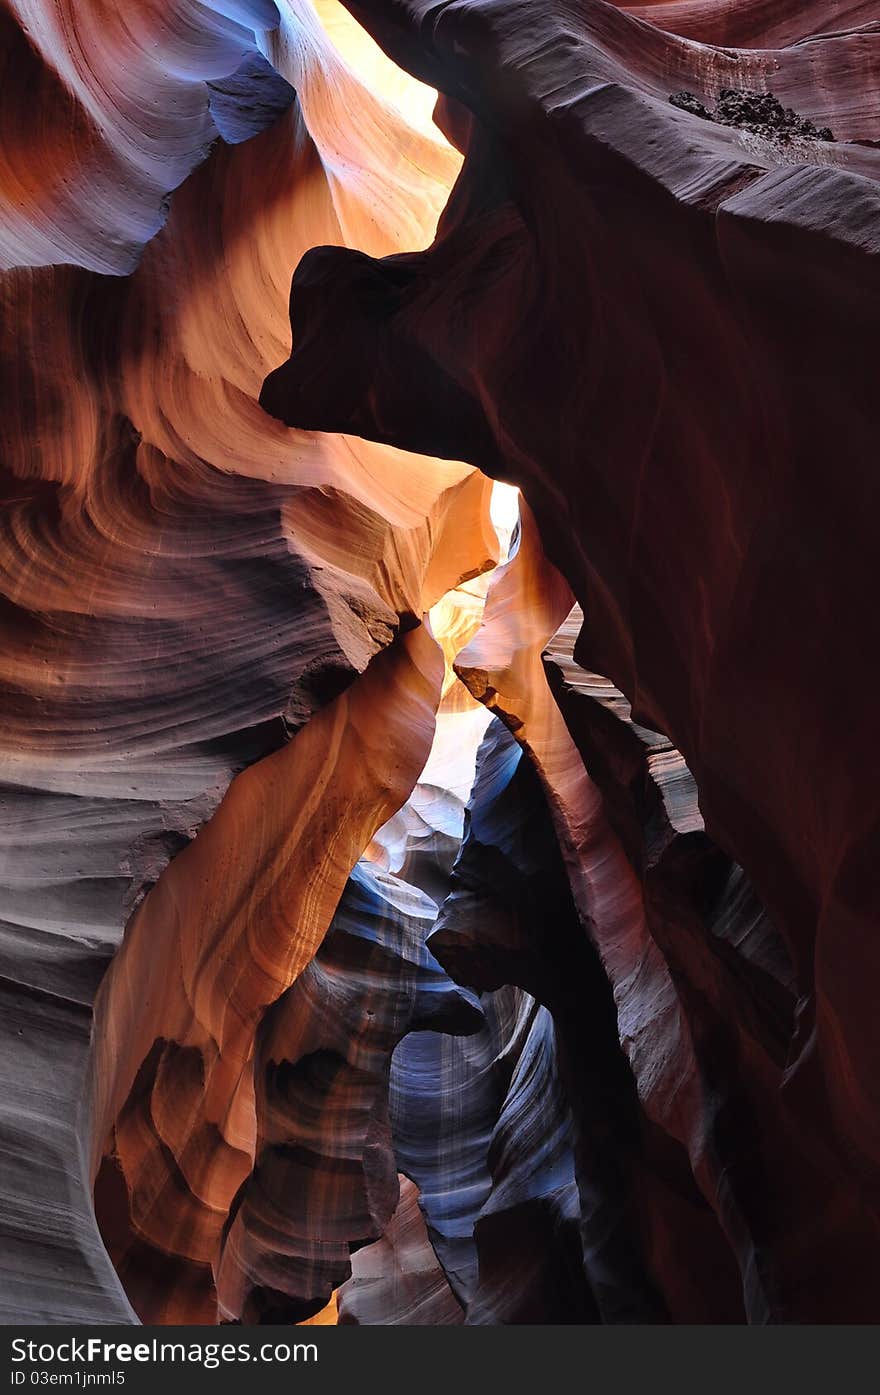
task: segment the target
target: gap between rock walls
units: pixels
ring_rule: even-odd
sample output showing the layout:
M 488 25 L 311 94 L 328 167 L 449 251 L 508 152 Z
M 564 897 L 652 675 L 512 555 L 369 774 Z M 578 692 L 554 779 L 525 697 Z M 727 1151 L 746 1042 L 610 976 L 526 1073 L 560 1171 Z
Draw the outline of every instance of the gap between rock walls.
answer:
M 105 1244 L 141 1321 L 329 1321 L 336 1312 L 336 1288 L 349 1277 L 351 1251 L 385 1238 L 398 1210 L 398 1179 L 387 1108 L 393 1044 L 412 1030 L 474 1033 L 484 1026 L 479 1000 L 447 977 L 425 947 L 461 844 L 478 748 L 491 718 L 458 681 L 451 664 L 481 623 L 490 571 L 448 590 L 429 610 L 423 626 L 398 638 L 343 695 L 319 714 L 284 748 L 236 778 L 211 823 L 198 834 L 190 853 L 170 864 L 138 911 L 96 1008 L 96 1095 L 109 1125 L 96 1179 L 96 1211 Z M 401 667 L 430 682 L 428 712 L 418 712 L 410 690 L 402 695 L 398 747 L 387 711 L 394 700 L 387 679 Z M 517 527 L 517 491 L 495 484 L 489 507 L 499 553 L 505 556 Z M 155 961 L 163 978 L 176 952 L 182 957 L 184 993 L 175 982 L 144 993 L 145 957 Z M 275 966 L 277 996 L 270 996 L 251 963 L 256 925 Z M 268 832 L 247 851 L 250 823 L 237 813 L 272 801 Z M 405 803 L 376 799 L 396 761 L 406 761 Z M 357 860 L 334 910 L 340 842 L 346 838 Z M 216 979 L 223 976 L 249 1025 L 229 1036 L 222 1020 L 233 1005 Z M 408 1183 L 402 1201 L 410 1226 L 419 1225 L 422 1255 L 431 1250 Z M 209 871 L 219 858 L 235 885 L 218 899 Z M 342 751 L 367 760 L 353 784 Z M 305 936 L 308 917 L 315 928 L 292 962 L 290 937 Z M 131 982 L 141 983 L 139 1006 L 126 1011 Z M 277 774 L 282 762 L 290 788 L 281 802 Z M 107 1089 L 110 1060 L 125 1082 Z M 387 815 L 361 848 L 382 810 Z M 443 1278 L 448 1304 L 462 1318 Z

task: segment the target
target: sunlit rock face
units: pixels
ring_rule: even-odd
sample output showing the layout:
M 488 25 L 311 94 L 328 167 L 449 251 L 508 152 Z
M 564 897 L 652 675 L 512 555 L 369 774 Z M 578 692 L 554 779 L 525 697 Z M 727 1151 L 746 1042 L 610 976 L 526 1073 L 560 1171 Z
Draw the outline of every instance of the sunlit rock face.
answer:
M 0 9 L 0 626 L 0 1318 L 14 1322 L 459 1324 L 875 1321 L 880 1315 L 876 1174 L 880 1134 L 874 1005 L 877 834 L 867 696 L 876 687 L 873 617 L 876 253 L 880 61 L 875 6 L 671 0 L 637 6 L 555 0 L 175 0 L 108 7 L 97 0 L 9 0 Z
M 258 1024 L 319 947 L 351 870 L 378 827 L 402 804 L 428 756 L 444 671 L 443 651 L 420 620 L 449 589 L 487 568 L 497 553 L 487 482 L 470 467 L 408 456 L 355 439 L 287 431 L 257 406 L 263 376 L 289 345 L 287 298 L 290 268 L 314 242 L 337 242 L 388 252 L 428 242 L 460 161 L 447 143 L 407 119 L 405 74 L 394 105 L 365 85 L 330 42 L 310 4 L 229 6 L 130 7 L 108 27 L 100 7 L 30 5 L 5 14 L 3 301 L 3 845 L 4 1207 L 3 1312 L 20 1319 L 129 1319 L 132 1313 L 93 1223 L 89 1181 L 105 1147 L 126 1136 L 113 1176 L 129 1189 L 100 1187 L 99 1212 L 113 1251 L 135 1224 L 144 1246 L 159 1245 L 151 1313 L 215 1318 L 211 1242 L 252 1159 L 255 1135 L 252 1058 Z M 129 920 L 124 953 L 103 985 L 94 1034 L 94 1085 L 86 1087 L 91 1001 Z M 36 82 L 45 121 L 29 119 Z M 305 911 L 284 899 L 293 882 Z

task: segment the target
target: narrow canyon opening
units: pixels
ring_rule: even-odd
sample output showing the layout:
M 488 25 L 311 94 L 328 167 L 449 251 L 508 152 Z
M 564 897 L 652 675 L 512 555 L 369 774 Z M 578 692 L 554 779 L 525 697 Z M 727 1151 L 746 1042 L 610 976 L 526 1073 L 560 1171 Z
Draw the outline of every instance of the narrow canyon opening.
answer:
M 233 1076 L 214 1058 L 223 1029 L 201 1035 L 197 1001 L 183 1006 L 172 992 L 152 1015 L 148 998 L 133 1005 L 124 980 L 112 978 L 96 1014 L 97 1059 L 122 1065 L 124 1085 L 111 1086 L 99 1065 L 98 1099 L 114 1101 L 95 1129 L 105 1140 L 95 1183 L 95 1211 L 104 1242 L 137 1315 L 144 1322 L 360 1322 L 361 1272 L 375 1263 L 375 1246 L 417 1246 L 416 1258 L 384 1275 L 383 1321 L 406 1318 L 410 1296 L 417 1306 L 411 1321 L 463 1321 L 463 1311 L 433 1254 L 413 1181 L 396 1173 L 418 1139 L 394 1140 L 389 1100 L 395 1043 L 417 1030 L 442 1054 L 445 1033 L 479 1033 L 483 1054 L 490 1039 L 478 997 L 450 980 L 426 948 L 461 852 L 478 755 L 493 719 L 454 673 L 454 661 L 482 624 L 491 570 L 447 590 L 422 619 L 443 664 L 429 749 L 409 795 L 374 832 L 346 882 L 323 939 L 316 925 L 316 954 L 287 989 L 249 1017 L 252 1041 L 243 1045 L 240 1073 Z M 487 506 L 500 564 L 516 556 L 519 528 L 518 490 L 495 482 Z M 147 903 L 128 932 L 126 978 L 142 983 L 148 975 L 141 958 L 155 954 Z M 282 855 L 287 841 L 293 878 L 303 875 L 297 838 L 281 821 L 268 857 Z M 239 885 L 226 906 L 248 896 L 253 869 L 239 852 L 231 859 Z M 419 1088 L 438 1097 L 445 1087 L 438 1056 Z M 182 921 L 182 959 L 199 951 L 186 944 L 201 927 Z M 220 1066 L 228 1093 L 212 1101 L 211 1071 Z M 208 945 L 200 971 L 216 974 Z M 180 1022 L 200 1044 L 181 1044 Z M 426 1261 L 432 1270 L 429 1296 L 422 1292 Z M 320 833 L 331 845 L 337 832 L 331 823 Z M 139 1066 L 137 1060 L 153 1031 L 158 1032 Z M 272 947 L 283 961 L 285 944 Z

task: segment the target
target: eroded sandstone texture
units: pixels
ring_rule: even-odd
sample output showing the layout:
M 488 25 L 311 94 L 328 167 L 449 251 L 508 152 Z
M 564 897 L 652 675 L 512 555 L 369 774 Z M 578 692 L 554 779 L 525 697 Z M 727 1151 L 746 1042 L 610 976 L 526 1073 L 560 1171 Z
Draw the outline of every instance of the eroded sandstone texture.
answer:
M 6 1320 L 494 1324 L 851 1322 L 880 1320 L 880 1046 L 876 1029 L 878 806 L 873 751 L 877 397 L 872 378 L 880 318 L 880 11 L 875 3 L 550 0 L 149 0 L 2 0 L 0 149 L 2 782 L 0 793 L 0 1316 Z
M 562 721 L 537 694 L 535 617 L 520 619 L 530 667 L 487 626 L 484 695 L 506 710 L 546 781 L 576 896 L 614 986 L 622 1038 L 651 1118 L 683 1147 L 738 1264 L 750 1320 L 877 1318 L 878 1042 L 875 1019 L 878 822 L 869 695 L 878 685 L 871 558 L 878 512 L 872 355 L 880 311 L 877 265 L 880 36 L 872 6 L 778 6 L 665 5 L 629 11 L 603 3 L 353 3 L 351 9 L 401 64 L 441 89 L 440 121 L 467 157 L 433 247 L 386 261 L 328 249 L 309 253 L 293 281 L 294 356 L 264 386 L 263 403 L 294 424 L 340 429 L 469 460 L 521 486 L 544 544 L 587 616 L 573 656 L 627 695 L 636 723 L 669 736 L 697 782 L 706 832 L 750 879 L 745 905 L 687 842 L 687 822 L 654 867 L 653 833 L 595 823 L 599 792 L 622 803 L 622 793 L 582 779 L 594 716 L 571 696 Z M 722 89 L 767 91 L 837 139 L 793 146 L 705 121 L 668 103 L 683 89 L 713 105 Z M 334 374 L 330 346 L 342 319 L 353 346 L 376 345 L 369 394 L 352 371 Z M 665 888 L 673 862 L 694 889 Z M 544 643 L 564 617 L 548 615 Z

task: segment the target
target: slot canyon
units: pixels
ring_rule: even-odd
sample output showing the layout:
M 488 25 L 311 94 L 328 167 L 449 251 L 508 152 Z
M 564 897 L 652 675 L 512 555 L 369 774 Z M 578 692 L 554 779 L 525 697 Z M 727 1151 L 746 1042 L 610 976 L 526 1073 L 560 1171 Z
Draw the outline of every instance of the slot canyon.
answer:
M 880 806 L 874 751 L 880 400 L 870 378 L 880 336 L 880 0 L 0 0 L 0 345 L 0 664 L 0 1321 L 54 1324 L 333 1325 L 876 1324 L 880 1316 Z

